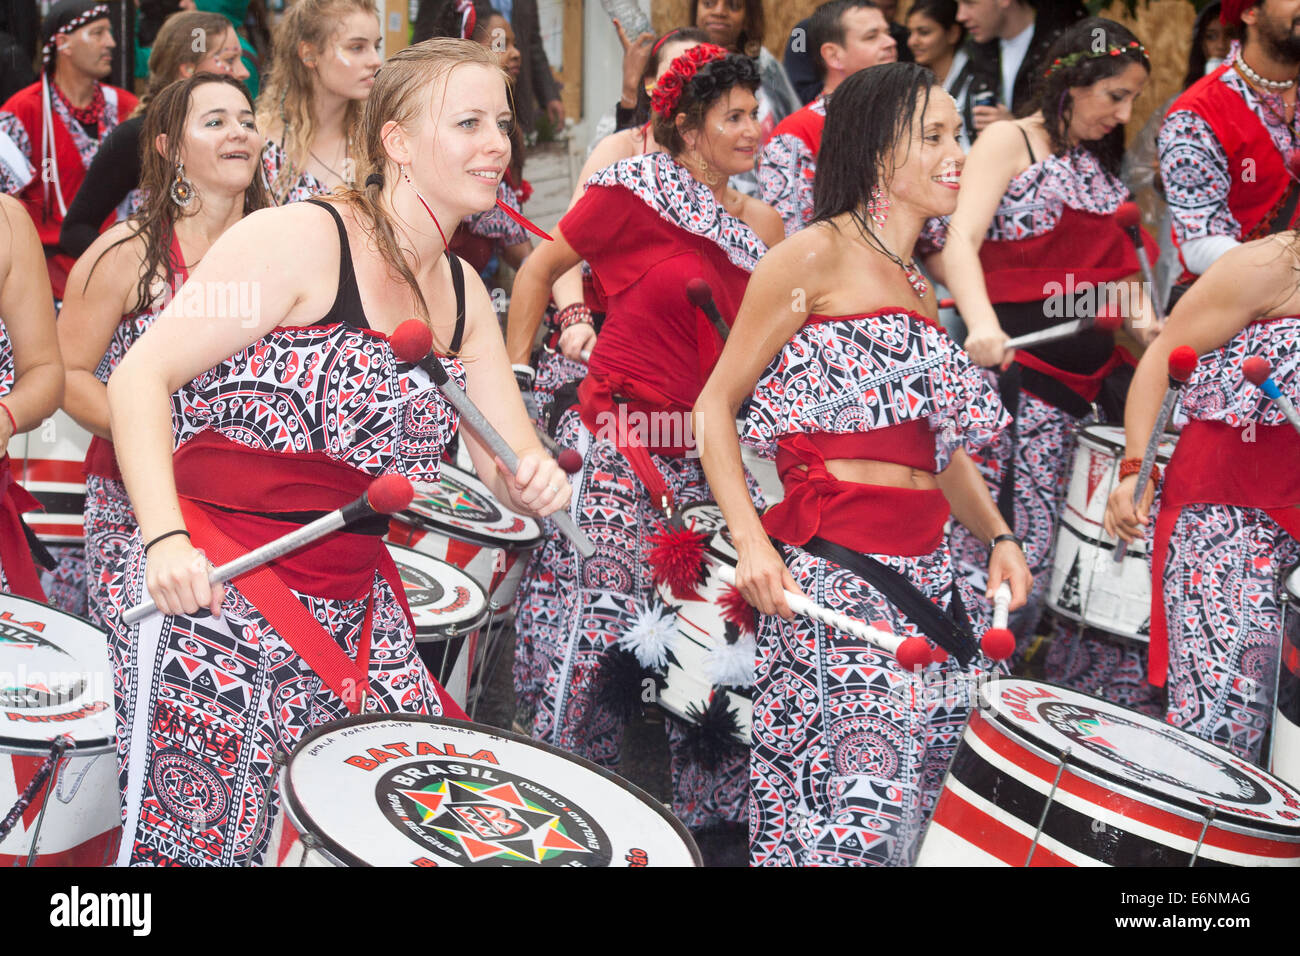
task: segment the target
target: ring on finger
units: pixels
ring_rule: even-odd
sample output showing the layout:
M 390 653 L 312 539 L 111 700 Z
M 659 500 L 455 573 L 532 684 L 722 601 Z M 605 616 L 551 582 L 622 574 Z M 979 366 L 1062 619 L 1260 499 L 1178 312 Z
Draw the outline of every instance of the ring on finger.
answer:
M 556 484 L 550 484 L 546 487 L 548 491 L 553 494 L 558 492 L 559 488 Z

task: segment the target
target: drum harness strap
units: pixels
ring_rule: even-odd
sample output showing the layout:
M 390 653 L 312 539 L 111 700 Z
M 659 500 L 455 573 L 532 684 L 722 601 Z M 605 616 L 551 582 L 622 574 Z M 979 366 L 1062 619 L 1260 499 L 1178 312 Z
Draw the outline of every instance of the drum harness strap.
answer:
M 978 656 L 978 645 L 971 631 L 969 621 L 955 579 L 951 590 L 951 610 L 943 611 L 902 574 L 875 559 L 820 537 L 814 537 L 801 547 L 807 552 L 855 573 L 878 591 L 908 619 L 918 630 L 945 650 L 964 667 Z

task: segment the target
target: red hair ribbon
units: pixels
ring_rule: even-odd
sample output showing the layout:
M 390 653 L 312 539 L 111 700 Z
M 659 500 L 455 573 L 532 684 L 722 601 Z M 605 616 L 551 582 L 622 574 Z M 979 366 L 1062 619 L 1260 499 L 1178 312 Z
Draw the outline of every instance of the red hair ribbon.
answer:
M 461 29 L 461 39 L 472 39 L 476 24 L 476 14 L 472 0 L 457 0 L 456 7 L 462 18 Z

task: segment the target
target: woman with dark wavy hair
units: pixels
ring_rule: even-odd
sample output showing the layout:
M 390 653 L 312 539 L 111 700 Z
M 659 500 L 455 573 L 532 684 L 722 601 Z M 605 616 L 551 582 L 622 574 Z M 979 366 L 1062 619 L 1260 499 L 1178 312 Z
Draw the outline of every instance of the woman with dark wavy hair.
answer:
M 1076 428 L 1095 419 L 1094 402 L 1108 421 L 1119 421 L 1132 357 L 1116 345 L 1114 334 L 1097 328 L 1056 343 L 1006 353 L 1006 339 L 1108 309 L 1119 312 L 1136 338 L 1145 343 L 1157 334 L 1133 243 L 1114 218 L 1117 208 L 1132 197 L 1120 177 L 1125 125 L 1151 69 L 1145 49 L 1131 32 L 1113 21 L 1089 17 L 1066 30 L 1051 48 L 1037 94 L 1038 110 L 1021 119 L 994 123 L 982 132 L 968 156 L 960 201 L 949 225 L 942 259 L 946 280 L 969 331 L 964 345 L 977 364 L 1000 368 L 999 387 L 1016 422 L 1007 440 L 982 466 L 1007 520 L 1022 539 L 1037 583 L 1031 600 L 1011 621 L 1021 657 L 1029 650 L 1049 582 L 1059 523 L 1073 462 Z M 1063 627 L 1045 665 L 1048 679 L 1137 708 L 1153 708 L 1138 650 Z M 984 544 L 957 528 L 952 544 L 955 558 L 979 590 L 987 554 Z M 1148 254 L 1154 260 L 1154 242 L 1145 236 Z
M 516 277 L 509 315 L 508 346 L 511 356 L 527 355 L 554 281 L 585 258 L 607 305 L 599 340 L 590 324 L 579 322 L 565 331 L 560 344 L 568 357 L 592 349 L 586 379 L 557 422 L 556 441 L 583 454 L 572 513 L 597 547 L 596 557 L 583 558 L 557 534 L 535 553 L 520 587 L 516 629 L 524 653 L 515 655 L 517 721 L 536 737 L 614 769 L 618 764 L 626 715 L 605 689 L 619 668 L 617 646 L 636 648 L 638 635 L 662 632 L 667 626 L 642 549 L 670 512 L 711 497 L 689 435 L 690 409 L 722 346 L 721 335 L 686 297 L 686 282 L 700 276 L 710 284 L 721 316 L 734 316 L 751 269 L 783 232 L 779 217 L 769 207 L 728 187 L 728 176 L 752 164 L 759 140 L 754 93 L 759 77 L 751 59 L 702 43 L 675 58 L 656 86 L 652 102 L 654 136 L 664 150 L 621 160 L 596 174 L 554 232 L 555 241 L 537 248 Z M 710 761 L 692 759 L 685 722 L 667 717 L 674 787 L 673 812 L 691 828 L 743 819 L 747 791 L 745 751 L 732 744 Z M 648 431 L 629 424 L 639 419 L 661 423 Z
M 233 77 L 202 73 L 167 87 L 154 96 L 140 135 L 150 148 L 143 155 L 141 183 L 144 205 L 134 217 L 107 230 L 73 267 L 58 327 L 66 370 L 64 410 L 94 435 L 86 460 L 87 495 L 84 516 L 89 617 L 102 625 L 108 589 L 118 586 L 126 553 L 137 525 L 115 456 L 109 419 L 106 383 L 118 364 L 184 283 L 190 270 L 229 226 L 268 204 L 261 177 L 256 175 L 262 142 L 254 124 L 253 103 L 244 86 Z
M 936 299 L 911 257 L 925 219 L 953 211 L 963 156 L 956 137 L 961 122 L 952 99 L 923 66 L 882 64 L 850 75 L 830 98 L 819 158 L 813 221 L 769 253 L 754 272 L 725 350 L 694 408 L 703 464 L 737 550 L 736 587 L 760 613 L 751 768 L 750 854 L 753 865 L 908 865 L 971 707 L 974 681 L 992 666 L 977 653 L 963 609 L 972 599 L 953 572 L 944 530 L 950 516 L 995 545 L 988 566 L 990 591 L 1006 580 L 1021 604 L 1030 585 L 1029 570 L 970 458 L 998 437 L 1009 421 L 996 394 L 962 350 L 935 323 Z M 860 620 L 879 622 L 899 637 L 919 637 L 950 652 L 917 675 L 875 645 L 807 618 L 792 619 L 783 587 Z M 734 417 L 752 395 L 741 439 L 775 461 L 786 493 L 783 501 L 759 517 L 746 493 Z

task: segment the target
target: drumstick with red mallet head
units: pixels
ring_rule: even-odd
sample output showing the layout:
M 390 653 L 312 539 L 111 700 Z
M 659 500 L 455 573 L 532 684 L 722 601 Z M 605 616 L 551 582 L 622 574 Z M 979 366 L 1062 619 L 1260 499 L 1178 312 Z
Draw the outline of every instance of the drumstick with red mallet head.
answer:
M 365 493 L 352 502 L 210 571 L 208 579 L 211 584 L 220 584 L 303 547 L 331 533 L 374 515 L 391 515 L 406 509 L 410 504 L 414 493 L 410 481 L 402 475 L 390 474 L 374 479 Z M 122 618 L 127 625 L 134 625 L 158 611 L 156 603 L 150 600 L 126 610 Z
M 1002 660 L 1011 656 L 1015 648 L 1015 637 L 1013 632 L 1008 629 L 1009 608 L 1012 597 L 1009 582 L 1003 581 L 995 591 L 992 627 L 986 631 L 981 641 L 983 653 L 992 660 Z
M 1141 212 L 1137 204 L 1129 200 L 1118 207 L 1115 214 L 1118 224 L 1127 233 L 1134 245 L 1144 284 L 1151 291 L 1150 299 L 1157 323 L 1163 323 L 1165 316 L 1162 305 L 1156 292 L 1154 273 L 1140 231 Z
M 1147 483 L 1150 478 L 1161 439 L 1178 400 L 1182 387 L 1190 377 L 1200 359 L 1191 347 L 1184 345 L 1173 349 L 1168 360 L 1168 387 L 1146 447 L 1135 486 L 1133 504 L 1135 509 L 1139 506 Z M 1113 562 L 1118 566 L 1125 557 L 1128 542 L 1120 539 L 1113 553 Z
M 1282 392 L 1271 376 L 1271 364 L 1261 356 L 1255 356 L 1246 360 L 1243 365 L 1244 375 L 1250 382 L 1258 387 L 1274 402 L 1293 428 L 1300 432 L 1300 415 L 1293 404 Z
M 703 312 L 725 343 L 729 334 L 729 328 L 723 319 L 715 303 L 711 287 L 707 281 L 699 277 L 695 277 L 688 281 L 685 288 L 688 300 Z
M 461 388 L 452 382 L 441 362 L 428 359 L 432 344 L 432 334 L 427 324 L 417 319 L 409 319 L 402 323 L 388 338 L 397 359 L 410 364 L 417 364 L 426 370 L 451 404 L 457 409 L 463 424 L 469 427 L 492 453 L 497 456 L 512 474 L 518 471 L 520 461 L 514 451 Z M 587 537 L 576 525 L 568 511 L 560 510 L 549 516 L 556 526 L 577 548 L 584 557 L 591 557 L 595 552 L 595 548 Z

